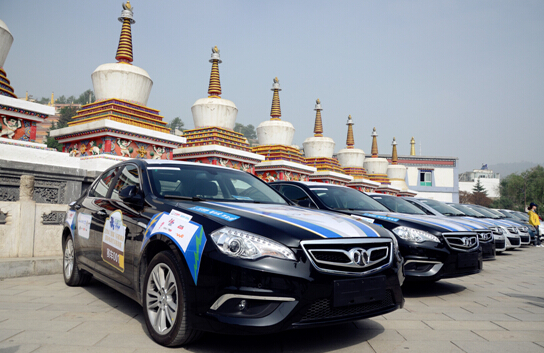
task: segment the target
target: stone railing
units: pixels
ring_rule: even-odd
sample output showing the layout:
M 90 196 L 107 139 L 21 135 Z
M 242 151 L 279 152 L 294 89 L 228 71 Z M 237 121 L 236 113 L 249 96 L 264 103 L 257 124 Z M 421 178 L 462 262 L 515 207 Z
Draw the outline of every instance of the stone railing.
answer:
M 38 203 L 34 200 L 35 184 L 34 175 L 22 175 L 20 179 L 18 202 L 0 201 L 0 278 L 37 274 L 58 273 L 62 270 L 61 263 L 62 249 L 61 236 L 64 219 L 68 206 L 64 204 Z

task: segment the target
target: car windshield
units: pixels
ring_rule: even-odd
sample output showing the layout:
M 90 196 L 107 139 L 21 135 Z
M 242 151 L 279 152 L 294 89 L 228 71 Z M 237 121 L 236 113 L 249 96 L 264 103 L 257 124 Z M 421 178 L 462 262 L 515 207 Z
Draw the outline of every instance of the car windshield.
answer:
M 193 201 L 206 200 L 237 202 L 269 203 L 282 204 L 288 204 L 281 196 L 264 182 L 248 173 L 230 169 L 188 164 L 179 165 L 173 164 L 161 164 L 156 166 L 148 165 L 147 170 L 153 194 L 158 197 Z
M 442 202 L 434 200 L 424 199 L 417 200 L 427 205 L 446 216 L 466 216 L 463 212 L 456 209 Z
M 530 220 L 529 219 L 528 215 L 524 213 L 517 211 L 519 212 L 515 212 L 515 214 L 523 220 L 526 221 Z
M 457 204 L 447 204 L 454 208 L 464 213 L 465 215 L 478 218 L 486 218 L 484 215 L 470 208 L 463 205 Z
M 328 207 L 332 209 L 343 210 L 351 210 L 374 211 L 388 212 L 388 209 L 370 197 L 354 189 L 346 187 L 340 187 L 324 185 L 320 185 L 318 186 L 310 186 L 310 190 L 317 195 L 318 198 Z
M 373 195 L 370 197 L 386 207 L 391 211 L 401 213 L 423 215 L 427 214 L 420 209 L 401 198 L 392 196 L 384 195 Z
M 481 207 L 473 206 L 475 205 L 469 205 L 471 206 L 466 206 L 472 209 L 474 209 L 478 212 L 482 214 L 488 218 L 497 219 L 498 219 L 502 218 L 490 212 L 486 209 Z

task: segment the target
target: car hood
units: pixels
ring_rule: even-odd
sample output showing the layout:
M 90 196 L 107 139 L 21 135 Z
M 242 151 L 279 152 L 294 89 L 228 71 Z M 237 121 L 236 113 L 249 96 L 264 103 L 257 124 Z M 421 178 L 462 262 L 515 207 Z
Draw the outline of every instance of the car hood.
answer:
M 313 210 L 293 206 L 270 204 L 260 204 L 229 202 L 204 202 L 194 203 L 178 202 L 175 208 L 194 215 L 193 221 L 202 223 L 207 234 L 223 226 L 227 226 L 261 235 L 280 242 L 291 247 L 298 247 L 301 240 L 352 237 L 390 237 L 390 233 L 381 227 L 359 221 L 348 216 L 323 211 Z
M 401 225 L 421 229 L 422 227 L 440 232 L 472 231 L 474 228 L 458 222 L 453 222 L 448 219 L 438 218 L 434 216 L 418 215 L 412 215 L 401 213 L 392 212 L 362 211 L 352 213 L 357 215 L 376 219 L 379 224 L 381 219 L 381 221 L 396 223 L 400 226 Z

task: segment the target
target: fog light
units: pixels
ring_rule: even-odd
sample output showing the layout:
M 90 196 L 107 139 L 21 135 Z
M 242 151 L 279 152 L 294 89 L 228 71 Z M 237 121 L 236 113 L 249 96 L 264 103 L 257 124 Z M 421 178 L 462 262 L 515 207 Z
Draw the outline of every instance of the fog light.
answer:
M 245 310 L 247 304 L 246 300 L 241 300 L 238 305 L 238 309 L 241 311 Z

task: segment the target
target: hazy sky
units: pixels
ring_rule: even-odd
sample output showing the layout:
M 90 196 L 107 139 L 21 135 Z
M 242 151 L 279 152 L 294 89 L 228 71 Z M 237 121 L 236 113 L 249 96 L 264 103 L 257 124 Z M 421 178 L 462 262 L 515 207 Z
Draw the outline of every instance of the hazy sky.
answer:
M 233 101 L 239 109 L 237 123 L 257 125 L 270 118 L 273 77 L 279 77 L 282 90 L 280 97 L 283 120 L 291 122 L 296 129 L 294 143 L 301 146 L 304 139 L 313 135 L 315 99 L 321 99 L 324 134 L 336 141 L 336 152 L 345 147 L 348 114 L 354 119 L 355 146 L 370 154 L 372 128 L 376 126 L 380 153 L 391 153 L 391 141 L 396 136 L 400 156 L 409 154 L 410 138 L 415 137 L 418 155 L 458 157 L 460 172 L 480 167 L 482 163 L 494 164 L 521 161 L 544 163 L 544 1 L 381 1 L 166 1 L 132 0 L 135 23 L 132 27 L 134 64 L 146 70 L 154 81 L 148 106 L 159 110 L 168 122 L 179 115 L 187 128 L 194 128 L 190 108 L 197 99 L 206 97 L 211 67 L 209 60 L 212 46 L 218 45 L 223 63 L 219 66 L 223 97 Z M 101 64 L 114 62 L 121 29 L 121 1 L 103 0 L 84 1 L 64 0 L 48 1 L 0 0 L 0 18 L 6 23 L 15 38 L 4 67 L 17 95 L 24 98 L 26 90 L 36 98 L 79 94 L 92 87 L 91 74 Z

